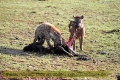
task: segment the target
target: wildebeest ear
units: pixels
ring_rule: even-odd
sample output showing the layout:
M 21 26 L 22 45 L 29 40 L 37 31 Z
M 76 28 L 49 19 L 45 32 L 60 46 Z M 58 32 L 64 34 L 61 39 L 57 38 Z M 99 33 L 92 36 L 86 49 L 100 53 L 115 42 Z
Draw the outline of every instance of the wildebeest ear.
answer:
M 85 17 L 83 15 L 79 18 L 83 19 Z

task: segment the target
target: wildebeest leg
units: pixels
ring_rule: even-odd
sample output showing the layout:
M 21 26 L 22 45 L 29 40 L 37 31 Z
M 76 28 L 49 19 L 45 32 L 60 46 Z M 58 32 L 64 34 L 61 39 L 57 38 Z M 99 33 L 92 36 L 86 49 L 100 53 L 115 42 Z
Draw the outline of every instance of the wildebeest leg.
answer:
M 72 50 L 72 49 L 68 47 L 69 52 L 74 56 L 76 53 L 75 54 L 74 50 Z
M 67 44 L 64 39 L 62 40 L 63 42 L 62 41 L 63 45 L 67 47 L 68 49 L 68 51 L 66 51 L 63 47 L 61 48 L 62 50 L 63 51 L 67 53 L 69 56 L 69 54 L 73 56 L 76 54 L 73 50 L 73 49 L 70 48 Z M 71 44 L 73 45 L 73 43 Z M 72 47 L 73 47 L 74 46 L 72 46 Z
M 62 46 L 59 46 L 58 48 L 66 53 L 71 57 L 73 57 L 73 55 L 65 50 Z
M 80 46 L 80 50 L 83 50 L 82 46 L 84 37 L 82 35 L 79 40 Z

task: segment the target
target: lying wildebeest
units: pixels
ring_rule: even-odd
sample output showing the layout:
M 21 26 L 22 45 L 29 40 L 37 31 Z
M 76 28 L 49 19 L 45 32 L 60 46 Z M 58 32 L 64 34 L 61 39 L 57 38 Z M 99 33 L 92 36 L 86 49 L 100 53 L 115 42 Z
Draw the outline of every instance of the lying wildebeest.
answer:
M 74 21 L 70 21 L 69 25 L 69 29 L 70 35 L 69 39 L 70 41 L 72 37 L 73 39 L 73 44 L 70 46 L 73 46 L 73 50 L 76 50 L 75 44 L 75 40 L 78 39 L 79 39 L 80 46 L 80 50 L 83 50 L 82 46 L 85 33 L 84 20 L 83 21 L 84 17 L 85 16 L 72 16 L 74 17 Z
M 65 43 L 64 45 L 63 45 L 60 47 L 54 47 L 54 50 L 55 54 L 60 54 L 61 55 L 62 54 L 70 56 L 77 56 L 78 57 L 77 60 L 89 60 L 90 58 L 89 57 L 85 55 L 75 54 L 75 52 L 70 49 Z M 51 53 L 51 50 L 48 48 L 43 47 L 45 46 L 39 47 L 40 43 L 38 42 L 34 42 L 36 43 L 32 43 L 27 46 L 26 45 L 23 49 L 23 51 L 35 52 L 39 52 L 39 50 L 43 50 L 41 51 L 44 53 Z M 40 48 L 41 48 L 41 49 L 40 49 Z
M 51 53 L 51 52 L 50 48 L 46 48 L 43 46 L 42 46 L 40 42 L 34 42 L 36 43 L 32 43 L 28 45 L 23 48 L 23 51 L 38 52 L 42 53 L 40 52 L 45 53 L 43 52 L 47 53 Z M 61 41 L 64 43 L 60 46 L 54 46 L 54 52 L 58 54 L 64 53 L 68 55 L 69 56 L 74 56 L 75 53 L 66 45 L 64 41 Z
M 57 54 L 66 54 L 71 57 L 72 56 L 77 56 L 78 57 L 77 60 L 89 60 L 90 58 L 88 56 L 84 55 L 77 54 L 71 49 L 69 47 L 63 38 L 62 39 L 62 45 L 58 47 L 56 46 L 54 46 L 54 52 Z M 29 45 L 24 47 L 23 50 L 23 51 L 27 51 L 34 52 L 32 51 L 36 52 L 40 52 L 38 51 L 42 50 L 43 53 L 51 53 L 51 52 L 50 48 L 46 48 L 43 46 L 40 47 L 41 43 L 39 42 L 34 42 L 36 43 L 29 44 Z M 40 49 L 40 48 L 41 48 L 42 49 Z

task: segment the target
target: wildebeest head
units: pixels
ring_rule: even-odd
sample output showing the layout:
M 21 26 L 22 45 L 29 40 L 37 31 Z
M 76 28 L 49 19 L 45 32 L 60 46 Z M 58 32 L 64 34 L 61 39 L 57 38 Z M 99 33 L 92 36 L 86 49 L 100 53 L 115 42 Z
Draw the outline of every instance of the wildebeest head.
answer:
M 82 24 L 81 22 L 84 18 L 83 14 L 82 16 L 73 16 L 75 23 L 75 27 L 78 28 L 78 27 L 81 28 L 82 27 L 81 23 Z

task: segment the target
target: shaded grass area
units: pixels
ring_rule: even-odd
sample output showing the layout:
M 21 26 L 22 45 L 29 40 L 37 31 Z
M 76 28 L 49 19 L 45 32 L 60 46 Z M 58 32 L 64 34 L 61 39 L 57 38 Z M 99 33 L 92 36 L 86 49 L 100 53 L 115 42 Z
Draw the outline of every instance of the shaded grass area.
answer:
M 114 80 L 116 75 L 120 72 L 120 25 L 119 21 L 120 17 L 120 4 L 119 0 L 94 0 L 96 1 L 90 0 L 88 3 L 88 0 L 80 1 L 82 0 L 59 0 L 61 1 L 53 0 L 40 1 L 38 0 L 26 0 L 28 1 L 20 0 L 19 1 L 13 0 L 1 0 L 0 3 L 0 57 L 0 70 L 20 70 L 18 71 L 25 70 L 76 70 L 80 71 L 95 70 L 107 70 L 110 72 L 109 79 Z M 68 26 L 69 20 L 73 20 L 72 16 L 74 15 L 83 15 L 85 16 L 84 23 L 85 21 L 86 32 L 85 39 L 83 45 L 84 51 L 79 51 L 79 44 L 77 44 L 77 53 L 89 55 L 91 58 L 96 60 L 97 61 L 97 65 L 93 63 L 93 61 L 92 60 L 88 61 L 76 61 L 76 57 L 72 57 L 72 58 L 65 56 L 57 56 L 52 54 L 44 55 L 36 53 L 23 52 L 22 50 L 24 46 L 29 44 L 29 43 L 33 42 L 34 34 L 34 32 L 37 27 L 41 22 L 45 22 L 47 21 L 53 24 L 63 32 L 66 33 L 62 36 L 67 41 L 69 37 Z M 44 46 L 47 46 L 45 42 Z M 106 54 L 101 54 L 103 52 Z

